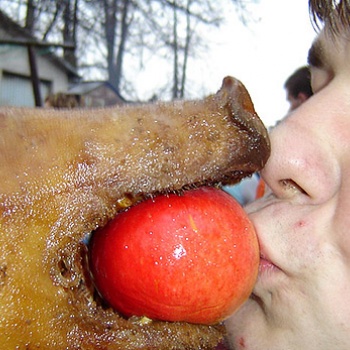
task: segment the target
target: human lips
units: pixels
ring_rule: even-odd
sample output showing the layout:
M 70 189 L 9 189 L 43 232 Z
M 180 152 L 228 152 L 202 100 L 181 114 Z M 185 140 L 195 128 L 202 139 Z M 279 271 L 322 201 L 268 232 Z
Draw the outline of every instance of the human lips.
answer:
M 265 255 L 261 253 L 260 256 L 259 273 L 263 273 L 261 272 L 272 270 L 277 268 L 277 266 L 268 259 Z
M 276 255 L 278 256 L 278 254 L 274 254 L 273 250 L 272 245 L 269 244 L 270 240 L 265 234 L 264 236 L 265 230 L 260 229 L 262 228 L 257 225 L 258 221 L 254 221 L 256 214 L 261 212 L 261 201 L 258 207 L 254 207 L 254 202 L 249 208 L 248 213 L 254 224 L 257 234 L 259 242 L 260 258 L 259 271 L 259 275 L 264 272 L 273 270 L 280 269 L 277 265 L 275 261 Z
M 262 273 L 270 272 L 275 270 L 279 270 L 278 266 L 274 263 L 264 249 L 261 246 L 260 251 L 260 258 L 259 271 L 259 275 L 264 274 Z

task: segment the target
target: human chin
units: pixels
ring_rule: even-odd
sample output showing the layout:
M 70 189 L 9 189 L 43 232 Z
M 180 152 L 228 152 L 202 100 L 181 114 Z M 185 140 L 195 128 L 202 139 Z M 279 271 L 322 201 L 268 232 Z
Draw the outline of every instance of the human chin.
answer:
M 248 349 L 251 350 L 277 350 L 288 349 L 299 350 L 305 348 L 294 345 L 300 342 L 295 340 L 293 322 L 289 315 L 294 313 L 291 304 L 287 310 L 285 304 L 280 304 L 281 308 L 278 307 L 277 303 L 268 305 L 264 304 L 261 299 L 252 295 L 243 306 L 228 319 L 225 322 L 227 332 L 227 336 L 231 349 L 238 350 Z
M 245 302 L 246 303 L 228 319 L 225 322 L 227 333 L 227 338 L 231 348 L 237 350 L 243 349 L 260 350 L 268 349 L 268 345 L 265 343 L 267 339 L 266 337 L 269 333 L 266 328 L 268 326 L 265 313 L 259 304 L 259 301 L 251 297 Z
M 266 250 L 261 245 L 261 253 L 259 269 L 259 274 L 253 292 L 248 300 L 225 322 L 231 347 L 236 350 L 244 349 L 255 350 L 280 350 L 285 348 L 281 344 L 287 345 L 283 330 L 287 330 L 290 321 L 289 316 L 293 307 L 293 290 L 295 289 L 292 282 L 286 273 L 275 264 L 271 258 L 272 254 Z

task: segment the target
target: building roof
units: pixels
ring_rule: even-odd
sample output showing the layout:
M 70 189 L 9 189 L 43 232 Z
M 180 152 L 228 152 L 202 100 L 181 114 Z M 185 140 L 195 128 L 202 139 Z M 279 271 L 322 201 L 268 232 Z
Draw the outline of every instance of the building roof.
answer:
M 29 33 L 29 31 L 15 22 L 2 11 L 0 9 L 0 44 L 15 45 L 32 45 L 36 47 L 57 47 L 63 45 L 50 43 L 45 41 L 41 41 L 39 40 Z M 47 58 L 56 64 L 64 70 L 73 78 L 80 78 L 79 74 L 76 68 L 72 66 L 69 62 L 49 51 L 46 55 Z
M 83 81 L 76 84 L 72 85 L 69 89 L 68 93 L 73 94 L 80 95 L 84 95 L 93 91 L 101 87 L 102 86 L 104 86 L 108 88 L 114 92 L 122 101 L 127 102 L 113 86 L 112 84 L 111 84 L 107 81 Z

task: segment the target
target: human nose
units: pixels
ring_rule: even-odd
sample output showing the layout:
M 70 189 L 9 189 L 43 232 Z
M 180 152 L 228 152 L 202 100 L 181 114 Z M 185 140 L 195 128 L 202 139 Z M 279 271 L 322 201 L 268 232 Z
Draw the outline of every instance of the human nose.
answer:
M 271 155 L 264 170 L 262 171 L 262 175 L 265 181 L 277 198 L 284 199 L 290 199 L 314 203 L 324 201 L 334 194 L 340 181 L 340 170 L 332 151 L 332 140 L 327 137 L 327 130 L 324 130 L 312 117 L 312 103 L 308 107 L 305 102 L 285 120 L 278 125 L 271 133 L 270 137 L 271 141 Z

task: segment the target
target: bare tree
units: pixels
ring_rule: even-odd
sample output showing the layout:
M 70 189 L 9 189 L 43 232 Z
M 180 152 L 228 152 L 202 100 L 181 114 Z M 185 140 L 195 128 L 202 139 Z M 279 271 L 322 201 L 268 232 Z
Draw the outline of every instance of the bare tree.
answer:
M 120 83 L 123 73 L 123 60 L 125 53 L 125 47 L 128 35 L 128 28 L 130 23 L 128 21 L 128 12 L 131 4 L 130 0 L 103 0 L 105 21 L 104 26 L 105 38 L 107 50 L 107 59 L 108 75 L 110 83 L 118 90 L 120 90 Z M 117 44 L 117 39 L 119 40 Z
M 74 44 L 75 50 L 62 49 L 64 58 L 74 66 L 79 68 L 85 77 L 105 76 L 116 89 L 130 96 L 133 95 L 133 82 L 128 80 L 128 74 L 131 62 L 139 61 L 139 65 L 143 68 L 143 60 L 144 54 L 165 58 L 172 70 L 173 74 L 166 83 L 168 91 L 173 98 L 181 98 L 187 96 L 186 84 L 190 58 L 194 58 L 205 44 L 205 39 L 202 35 L 204 26 L 209 30 L 214 26 L 219 26 L 223 18 L 221 9 L 221 5 L 226 1 L 231 1 L 240 13 L 240 20 L 246 21 L 247 12 L 245 6 L 246 0 L 219 0 L 215 2 L 208 0 L 27 0 L 24 5 L 23 0 L 0 0 L 0 7 L 18 15 L 15 19 L 20 21 L 32 34 L 43 40 Z M 18 11 L 24 7 L 26 11 Z M 24 14 L 24 18 L 17 18 Z
M 69 44 L 73 46 L 73 49 L 65 47 L 64 50 L 64 59 L 68 62 L 74 67 L 77 67 L 77 59 L 76 55 L 77 39 L 78 14 L 78 0 L 64 0 L 64 8 L 63 19 L 64 23 L 63 32 L 63 41 L 65 44 Z
M 183 98 L 185 94 L 185 85 L 186 81 L 187 65 L 188 59 L 190 46 L 192 37 L 191 21 L 190 12 L 190 8 L 192 1 L 193 0 L 187 0 L 186 13 L 186 37 L 184 51 L 184 57 L 182 71 L 182 77 L 181 82 L 180 95 L 179 97 Z
M 173 39 L 172 44 L 174 56 L 173 63 L 173 87 L 172 91 L 173 91 L 172 95 L 173 99 L 178 98 L 179 96 L 179 53 L 178 32 L 178 22 L 177 9 L 176 0 L 174 0 L 172 4 L 173 10 Z
M 43 41 L 47 41 L 51 39 L 55 44 L 62 43 L 64 59 L 72 65 L 72 66 L 77 68 L 76 48 L 77 44 L 78 10 L 78 0 L 62 0 L 58 1 L 44 0 L 27 0 L 26 11 L 24 21 L 24 27 L 34 36 Z M 19 9 L 22 6 L 20 1 L 17 5 Z
M 25 21 L 25 27 L 29 32 L 33 34 L 34 32 L 35 14 L 36 7 L 35 4 L 35 0 L 28 0 L 27 3 L 27 9 Z
M 179 26 L 177 13 L 179 12 L 177 5 L 176 0 L 174 0 L 173 5 L 173 53 L 174 57 L 173 66 L 174 77 L 173 78 L 173 93 L 172 95 L 173 99 L 179 98 L 183 98 L 185 94 L 186 75 L 187 69 L 187 65 L 190 52 L 190 45 L 194 43 L 192 43 L 192 37 L 191 19 L 192 17 L 190 7 L 193 0 L 187 0 L 185 10 L 185 17 L 186 21 L 184 42 L 182 46 L 179 42 L 178 27 Z M 182 62 L 179 61 L 181 60 L 180 56 L 182 53 Z

